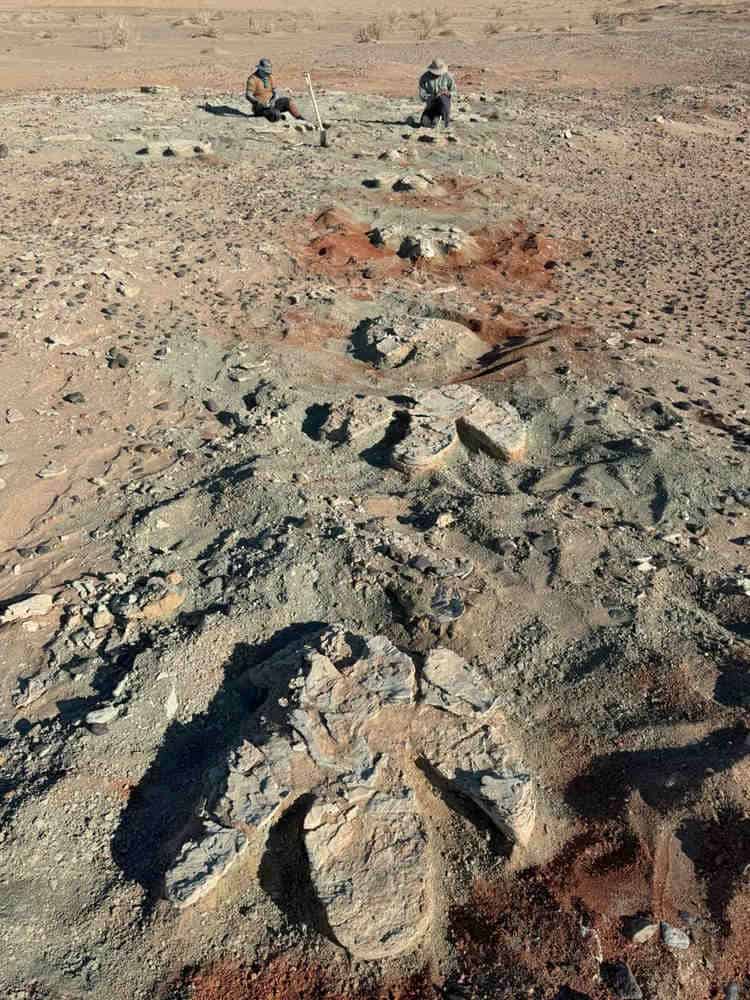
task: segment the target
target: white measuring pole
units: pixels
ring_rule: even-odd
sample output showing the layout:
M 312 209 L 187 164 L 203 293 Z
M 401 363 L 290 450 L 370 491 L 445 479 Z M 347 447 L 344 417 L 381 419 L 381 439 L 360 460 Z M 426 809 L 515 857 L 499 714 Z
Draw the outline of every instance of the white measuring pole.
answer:
M 324 147 L 328 145 L 327 137 L 327 133 L 324 128 L 312 82 L 310 73 L 308 71 L 305 76 L 316 116 L 320 134 L 320 144 Z

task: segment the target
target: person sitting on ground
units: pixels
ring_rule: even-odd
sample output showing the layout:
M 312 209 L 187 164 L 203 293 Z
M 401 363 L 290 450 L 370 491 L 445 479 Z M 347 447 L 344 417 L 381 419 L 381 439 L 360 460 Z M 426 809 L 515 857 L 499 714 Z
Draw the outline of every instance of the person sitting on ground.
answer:
M 246 85 L 246 99 L 251 103 L 254 116 L 263 117 L 272 122 L 279 122 L 283 113 L 289 113 L 296 119 L 303 120 L 303 116 L 299 111 L 295 103 L 290 98 L 278 96 L 272 74 L 272 65 L 269 59 L 263 58 L 248 79 Z
M 446 64 L 442 60 L 434 59 L 420 79 L 419 84 L 420 98 L 426 103 L 421 119 L 421 126 L 433 128 L 441 117 L 445 127 L 449 127 L 450 121 L 451 103 L 452 97 L 458 94 L 454 78 L 449 72 Z

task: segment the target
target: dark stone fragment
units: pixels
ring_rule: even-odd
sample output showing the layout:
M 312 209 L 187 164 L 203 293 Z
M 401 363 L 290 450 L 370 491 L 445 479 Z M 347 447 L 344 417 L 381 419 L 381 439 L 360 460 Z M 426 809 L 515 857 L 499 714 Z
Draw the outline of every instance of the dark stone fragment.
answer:
M 628 965 L 622 962 L 615 962 L 602 965 L 602 980 L 607 984 L 614 996 L 622 1000 L 642 1000 L 643 994 Z

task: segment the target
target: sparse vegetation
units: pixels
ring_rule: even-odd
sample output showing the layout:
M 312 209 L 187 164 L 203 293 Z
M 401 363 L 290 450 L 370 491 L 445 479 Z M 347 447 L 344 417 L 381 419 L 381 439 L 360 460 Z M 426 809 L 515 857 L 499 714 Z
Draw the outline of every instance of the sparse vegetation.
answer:
M 392 32 L 397 27 L 403 16 L 403 12 L 398 8 L 391 8 L 384 16 L 385 23 L 388 29 Z
M 617 13 L 609 9 L 598 9 L 593 12 L 592 17 L 593 21 L 596 26 L 605 30 L 615 30 L 618 26 L 622 26 L 625 18 L 624 14 Z
M 450 13 L 444 8 L 435 8 L 431 9 L 423 9 L 415 15 L 416 25 L 416 35 L 418 40 L 427 40 L 438 34 L 444 36 L 449 33 L 449 25 L 454 15 Z
M 268 21 L 260 21 L 252 14 L 248 16 L 248 33 L 252 35 L 271 34 L 273 30 L 272 22 Z
M 111 27 L 102 31 L 100 36 L 99 47 L 106 50 L 115 49 L 126 50 L 133 40 L 133 34 L 127 19 L 123 17 L 118 17 L 111 26 Z
M 197 37 L 218 38 L 218 30 L 212 23 L 212 18 L 208 12 L 199 12 L 190 19 L 192 24 L 195 25 L 198 30 L 193 33 L 193 37 Z
M 355 37 L 357 41 L 364 42 L 381 41 L 387 32 L 391 32 L 395 30 L 403 17 L 403 12 L 398 8 L 391 8 L 379 18 L 370 22 L 365 26 L 359 29 Z
M 382 21 L 373 21 L 362 27 L 357 31 L 356 40 L 361 43 L 367 43 L 381 40 L 384 32 L 384 26 Z

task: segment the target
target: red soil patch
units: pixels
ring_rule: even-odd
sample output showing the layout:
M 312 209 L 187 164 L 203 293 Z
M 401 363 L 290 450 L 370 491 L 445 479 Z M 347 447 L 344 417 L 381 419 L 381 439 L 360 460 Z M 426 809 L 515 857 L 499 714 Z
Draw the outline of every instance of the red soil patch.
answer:
M 490 976 L 494 993 L 498 998 L 538 995 L 534 988 L 544 987 L 544 996 L 552 996 L 563 986 L 588 992 L 595 971 L 591 940 L 581 934 L 581 914 L 562 910 L 544 882 L 540 872 L 533 870 L 496 883 L 477 883 L 469 901 L 451 911 L 451 932 L 459 956 L 464 977 L 470 980 L 479 972 L 484 983 Z
M 424 971 L 402 980 L 384 983 L 367 989 L 357 987 L 347 988 L 346 984 L 335 983 L 329 971 L 312 962 L 308 963 L 300 957 L 294 959 L 279 957 L 274 959 L 263 969 L 253 970 L 234 962 L 219 962 L 207 968 L 187 973 L 178 989 L 170 995 L 188 997 L 192 1000 L 438 1000 L 441 994 Z
M 478 883 L 467 901 L 451 911 L 451 931 L 465 983 L 492 981 L 497 1000 L 526 995 L 541 988 L 545 998 L 555 996 L 564 986 L 593 998 L 612 996 L 597 980 L 599 962 L 628 962 L 648 997 L 684 996 L 680 957 L 669 953 L 657 935 L 646 944 L 635 945 L 626 934 L 629 918 L 641 916 L 691 929 L 691 1000 L 721 997 L 727 982 L 750 983 L 750 836 L 746 817 L 722 815 L 717 823 L 694 821 L 675 835 L 669 825 L 636 796 L 630 804 L 628 827 L 620 821 L 588 825 L 550 864 L 490 883 Z M 718 934 L 713 918 L 720 917 Z
M 469 254 L 458 252 L 434 259 L 402 260 L 393 249 L 373 245 L 368 237 L 370 225 L 355 220 L 342 210 L 329 209 L 313 220 L 315 236 L 297 251 L 308 269 L 351 286 L 359 281 L 416 274 L 425 286 L 449 280 L 474 291 L 491 291 L 521 285 L 529 290 L 540 291 L 552 285 L 555 271 L 561 260 L 570 256 L 570 250 L 557 241 L 540 233 L 531 232 L 521 221 L 508 228 L 496 227 L 470 233 L 478 249 Z

